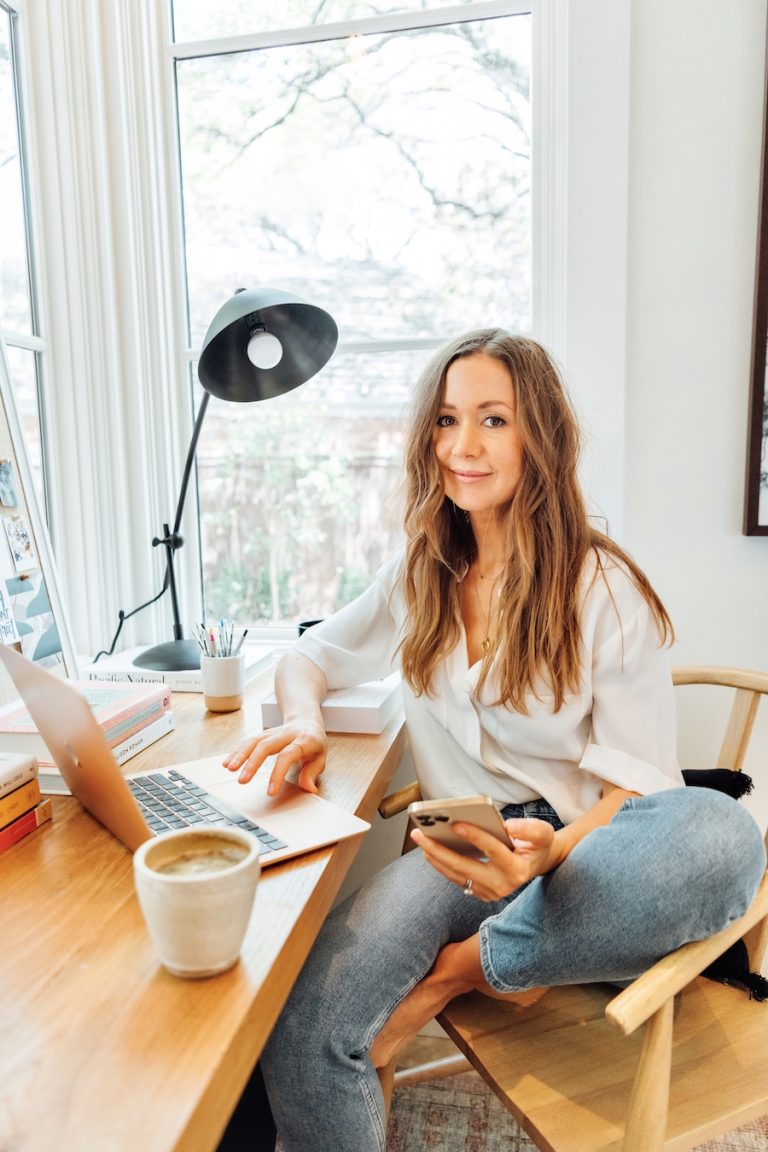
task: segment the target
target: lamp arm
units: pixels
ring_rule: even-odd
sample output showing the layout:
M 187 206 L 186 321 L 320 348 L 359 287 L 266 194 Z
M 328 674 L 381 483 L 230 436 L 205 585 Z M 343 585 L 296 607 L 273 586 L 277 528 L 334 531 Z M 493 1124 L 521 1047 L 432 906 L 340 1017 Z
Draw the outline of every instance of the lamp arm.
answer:
M 185 463 L 178 502 L 172 532 L 166 523 L 163 527 L 165 535 L 161 538 L 156 537 L 151 541 L 154 547 L 162 545 L 166 550 L 166 583 L 171 592 L 173 626 L 173 635 L 175 640 L 183 639 L 183 629 L 181 625 L 176 586 L 174 567 L 174 553 L 184 544 L 184 539 L 179 532 L 188 486 L 200 433 L 211 394 L 205 391 L 199 407 Z
M 185 464 L 173 528 L 173 536 L 177 535 L 180 527 L 191 471 L 204 418 L 211 394 L 205 390 L 199 407 Z
M 101 656 L 111 657 L 125 621 L 160 599 L 170 587 L 171 592 L 174 639 L 183 639 L 183 633 L 180 620 L 174 570 L 174 552 L 183 545 L 184 541 L 179 532 L 190 477 L 200 433 L 211 394 L 205 390 L 197 414 L 182 476 L 181 486 L 172 532 L 167 524 L 163 526 L 165 534 L 163 538 L 154 537 L 152 541 L 153 546 L 163 545 L 166 550 L 166 570 L 162 587 L 159 593 L 143 604 L 126 613 L 121 609 L 118 613 L 118 626 L 109 649 L 100 651 L 94 658 L 93 663 L 97 662 Z

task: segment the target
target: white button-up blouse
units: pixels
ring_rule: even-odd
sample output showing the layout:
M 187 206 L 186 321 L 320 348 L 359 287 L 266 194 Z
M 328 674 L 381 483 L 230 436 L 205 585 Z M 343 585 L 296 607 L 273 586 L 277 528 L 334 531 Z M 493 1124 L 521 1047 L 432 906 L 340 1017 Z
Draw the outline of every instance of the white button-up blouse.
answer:
M 478 697 L 476 690 L 481 664 L 468 665 L 465 636 L 437 668 L 429 694 L 417 696 L 403 683 L 405 714 L 416 773 L 425 799 L 487 794 L 502 804 L 545 798 L 568 824 L 599 801 L 604 781 L 644 795 L 684 784 L 676 758 L 676 724 L 672 684 L 667 658 L 650 610 L 623 565 L 603 555 L 603 572 L 596 575 L 594 555 L 587 563 L 582 580 L 581 633 L 581 687 L 554 713 L 552 694 L 528 695 L 526 714 L 492 703 L 498 696 L 492 674 Z M 382 677 L 399 668 L 398 647 L 407 613 L 399 577 L 404 558 L 400 554 L 383 566 L 373 584 L 357 599 L 303 634 L 295 647 L 323 670 L 330 689 L 351 686 Z

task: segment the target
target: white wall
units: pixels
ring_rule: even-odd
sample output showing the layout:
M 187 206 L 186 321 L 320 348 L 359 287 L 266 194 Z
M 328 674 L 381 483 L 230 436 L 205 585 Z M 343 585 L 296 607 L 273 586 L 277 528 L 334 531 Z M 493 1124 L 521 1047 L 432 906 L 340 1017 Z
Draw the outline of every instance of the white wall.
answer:
M 631 32 L 628 293 L 624 541 L 649 574 L 668 607 L 678 632 L 675 663 L 722 663 L 768 670 L 768 538 L 742 536 L 745 466 L 766 21 L 766 0 L 644 0 L 633 3 Z M 709 705 L 685 701 L 681 710 L 681 755 L 688 766 L 704 765 L 712 721 Z M 750 805 L 764 825 L 768 819 L 768 706 L 763 705 L 757 736 L 758 754 L 750 758 L 750 768 L 763 778 Z

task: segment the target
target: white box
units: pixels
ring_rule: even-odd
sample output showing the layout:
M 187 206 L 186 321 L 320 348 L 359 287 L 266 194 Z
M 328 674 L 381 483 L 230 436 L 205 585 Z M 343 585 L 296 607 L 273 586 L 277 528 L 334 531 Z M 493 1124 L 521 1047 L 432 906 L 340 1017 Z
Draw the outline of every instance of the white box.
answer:
M 331 690 L 322 705 L 321 709 L 326 730 L 333 733 L 379 734 L 402 707 L 402 693 L 400 676 L 396 673 L 381 680 L 366 683 L 350 688 Z M 274 694 L 270 694 L 261 703 L 263 728 L 273 727 L 282 723 L 282 715 Z

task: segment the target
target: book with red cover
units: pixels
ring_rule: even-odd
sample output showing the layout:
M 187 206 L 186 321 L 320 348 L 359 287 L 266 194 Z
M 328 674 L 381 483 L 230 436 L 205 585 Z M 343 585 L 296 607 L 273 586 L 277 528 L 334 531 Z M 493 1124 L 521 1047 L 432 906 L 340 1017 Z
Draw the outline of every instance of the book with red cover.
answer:
M 85 697 L 102 729 L 109 744 L 113 747 L 124 742 L 132 735 L 159 718 L 171 706 L 171 689 L 165 685 L 83 681 L 71 681 L 72 685 Z M 0 751 L 26 752 L 48 761 L 52 758 L 23 702 L 18 700 L 0 708 Z
M 37 804 L 41 798 L 40 785 L 36 777 L 11 792 L 0 798 L 0 829 L 4 828 Z
M 50 799 L 43 799 L 31 809 L 17 818 L 4 828 L 0 829 L 0 852 L 3 852 L 38 828 L 52 819 L 52 803 Z

